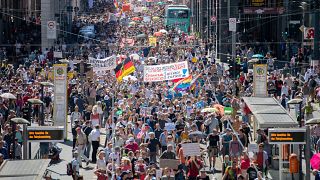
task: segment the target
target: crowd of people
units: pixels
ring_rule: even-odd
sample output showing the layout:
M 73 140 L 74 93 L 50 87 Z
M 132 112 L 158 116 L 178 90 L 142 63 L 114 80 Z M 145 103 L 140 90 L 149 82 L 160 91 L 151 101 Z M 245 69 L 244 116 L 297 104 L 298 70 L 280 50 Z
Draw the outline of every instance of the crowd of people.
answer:
M 165 4 L 146 4 L 140 1 L 132 1 L 131 4 L 137 7 L 144 7 L 138 12 L 133 11 L 121 12 L 110 11 L 110 3 L 93 3 L 93 9 L 97 9 L 92 16 L 79 15 L 74 22 L 73 33 L 77 34 L 82 27 L 92 25 L 97 29 L 97 39 L 84 37 L 83 43 L 87 45 L 79 49 L 64 47 L 60 50 L 70 54 L 68 68 L 75 75 L 69 80 L 68 93 L 69 110 L 72 129 L 73 149 L 72 174 L 75 179 L 80 178 L 79 168 L 84 168 L 82 159 L 88 164 L 95 164 L 94 174 L 99 179 L 131 179 L 152 180 L 158 178 L 165 180 L 170 179 L 209 180 L 209 173 L 217 172 L 216 161 L 222 161 L 223 180 L 247 179 L 252 180 L 265 178 L 271 165 L 272 147 L 268 142 L 267 129 L 258 129 L 256 133 L 252 131 L 251 111 L 241 97 L 253 95 L 253 73 L 245 68 L 237 78 L 233 78 L 233 72 L 227 70 L 224 64 L 208 56 L 208 51 L 212 51 L 211 41 L 202 41 L 195 36 L 181 31 L 177 28 L 165 28 L 163 17 Z M 10 120 L 15 117 L 23 117 L 34 122 L 39 122 L 39 106 L 34 106 L 30 113 L 27 101 L 32 98 L 41 99 L 45 102 L 46 120 L 51 119 L 54 94 L 52 87 L 44 87 L 42 92 L 40 82 L 52 81 L 52 66 L 54 62 L 52 49 L 43 52 L 37 51 L 31 52 L 26 62 L 17 66 L 3 63 L 0 71 L 1 93 L 12 93 L 17 99 L 0 98 L 0 107 L 1 135 L 0 142 L 0 163 L 5 159 L 21 159 L 22 155 L 21 148 L 23 140 L 21 126 L 11 127 Z M 269 69 L 268 84 L 269 96 L 275 97 L 284 108 L 289 110 L 288 99 L 299 98 L 303 100 L 303 117 L 298 117 L 304 121 L 312 118 L 313 104 L 319 102 L 320 92 L 319 68 L 312 66 L 298 72 L 305 73 L 303 81 L 291 75 L 288 67 L 281 71 L 275 68 Z M 185 91 L 173 91 L 174 81 L 143 83 L 143 66 L 188 61 L 190 75 L 199 76 L 197 84 L 194 89 Z M 117 62 L 129 58 L 136 67 L 131 79 L 118 82 L 113 71 L 106 71 L 104 75 L 96 74 L 83 80 L 75 67 L 74 60 L 81 54 L 98 59 L 114 55 L 118 57 Z M 194 156 L 186 156 L 183 148 L 185 143 L 197 143 L 202 153 Z M 313 149 L 320 152 L 320 125 L 315 125 L 312 130 Z M 258 144 L 258 151 L 251 157 L 248 153 L 248 146 L 251 142 Z M 155 46 L 149 46 L 148 38 L 165 29 L 157 35 L 157 42 Z M 254 52 L 249 48 L 247 58 L 240 58 L 240 64 L 246 64 Z M 115 45 L 106 50 L 98 48 L 100 43 L 105 42 Z M 218 108 L 232 108 L 232 112 L 228 114 Z M 178 165 L 166 164 L 166 160 L 176 160 Z M 174 123 L 174 128 L 169 130 L 166 126 L 167 123 Z M 110 12 L 115 20 L 110 27 Z M 217 111 L 202 111 L 207 108 L 215 108 Z M 101 142 L 104 135 L 105 141 Z

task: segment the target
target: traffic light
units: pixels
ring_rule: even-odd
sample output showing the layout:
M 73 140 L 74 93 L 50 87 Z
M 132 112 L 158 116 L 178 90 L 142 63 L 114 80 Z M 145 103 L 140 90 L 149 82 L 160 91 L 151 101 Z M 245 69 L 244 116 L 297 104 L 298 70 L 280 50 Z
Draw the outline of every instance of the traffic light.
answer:
M 282 38 L 285 40 L 287 40 L 289 36 L 287 27 L 286 29 L 283 33 L 282 31 Z
M 84 63 L 84 72 L 85 74 L 90 71 L 91 71 L 92 67 L 93 66 L 89 63 Z
M 92 66 L 90 63 L 84 62 L 84 60 L 81 60 L 79 63 L 75 64 L 77 70 L 80 74 L 80 75 L 84 76 L 86 73 L 90 72 L 93 67 Z

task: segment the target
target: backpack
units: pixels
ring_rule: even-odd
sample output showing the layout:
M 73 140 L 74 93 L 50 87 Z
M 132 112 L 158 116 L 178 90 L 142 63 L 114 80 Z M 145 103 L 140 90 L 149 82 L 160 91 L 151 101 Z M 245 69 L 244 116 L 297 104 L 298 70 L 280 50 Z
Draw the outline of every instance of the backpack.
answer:
M 72 161 L 68 163 L 67 166 L 67 175 L 69 176 L 73 175 Z

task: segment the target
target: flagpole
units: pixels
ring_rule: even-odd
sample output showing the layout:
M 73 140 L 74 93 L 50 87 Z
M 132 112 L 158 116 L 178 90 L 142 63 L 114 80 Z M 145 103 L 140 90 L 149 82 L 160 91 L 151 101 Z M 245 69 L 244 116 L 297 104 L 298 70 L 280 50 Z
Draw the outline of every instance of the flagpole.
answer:
M 114 121 L 114 111 L 115 105 L 114 107 L 116 95 L 116 85 L 113 90 L 114 90 L 112 100 L 112 106 L 111 117 L 112 121 L 110 122 L 112 122 L 111 126 L 114 123 L 115 126 L 116 126 L 116 122 L 115 124 Z M 117 127 L 113 127 L 112 130 L 112 152 L 115 154 L 113 155 L 117 155 L 115 153 L 115 130 L 116 128 Z M 112 157 L 112 178 L 110 179 L 114 180 L 115 178 L 115 164 L 114 157 Z

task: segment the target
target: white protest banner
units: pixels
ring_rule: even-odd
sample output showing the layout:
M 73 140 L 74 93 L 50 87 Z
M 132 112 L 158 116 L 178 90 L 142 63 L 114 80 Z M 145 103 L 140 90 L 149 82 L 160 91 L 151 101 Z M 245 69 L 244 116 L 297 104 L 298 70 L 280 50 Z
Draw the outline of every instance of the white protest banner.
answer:
M 140 110 L 140 115 L 145 116 L 150 116 L 151 114 L 152 108 L 150 107 L 141 107 Z
M 256 144 L 248 144 L 248 152 L 254 152 L 254 153 L 258 152 L 258 145 Z
M 253 158 L 255 153 L 258 152 L 258 145 L 256 144 L 248 144 L 248 150 L 249 158 Z
M 182 78 L 189 76 L 188 62 L 186 61 L 181 62 L 168 64 L 144 66 L 144 82 L 154 82 L 161 81 L 172 80 Z
M 89 63 L 93 66 L 93 71 L 97 74 L 103 74 L 105 71 L 115 69 L 116 67 L 116 58 L 115 56 L 111 56 L 103 59 L 96 59 L 91 57 L 87 58 L 89 59 Z
M 200 147 L 199 143 L 185 143 L 183 144 L 182 145 L 183 151 L 185 156 L 194 156 L 201 155 L 200 151 Z
M 172 131 L 175 130 L 175 124 L 173 123 L 165 123 L 165 128 L 164 129 L 168 131 Z
M 156 172 L 156 176 L 157 180 L 161 180 L 160 179 L 162 176 L 162 169 L 157 169 Z
M 63 56 L 62 52 L 54 51 L 54 58 L 63 58 Z

